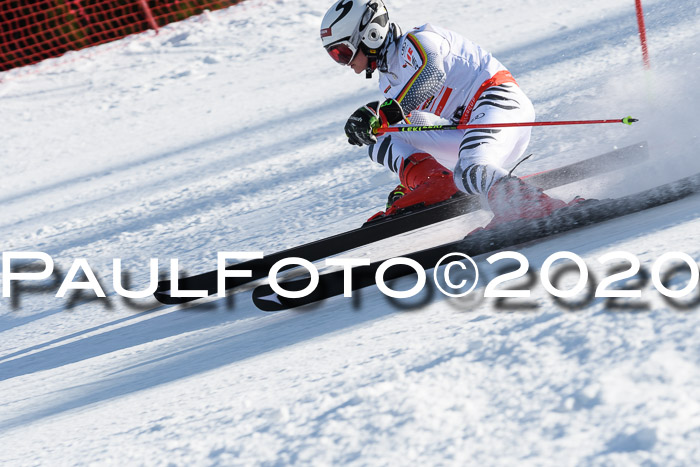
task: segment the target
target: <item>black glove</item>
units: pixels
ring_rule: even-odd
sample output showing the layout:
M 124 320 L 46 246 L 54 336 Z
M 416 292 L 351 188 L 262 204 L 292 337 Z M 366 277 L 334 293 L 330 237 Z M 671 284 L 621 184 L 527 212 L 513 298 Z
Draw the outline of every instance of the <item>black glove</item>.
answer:
M 380 102 L 376 101 L 367 104 L 354 112 L 348 119 L 345 125 L 345 133 L 348 138 L 348 142 L 353 145 L 361 146 L 364 144 L 368 145 L 376 143 L 377 139 L 372 133 L 373 129 L 381 125 L 377 110 Z
M 380 105 L 378 101 L 369 103 L 355 111 L 349 118 L 345 126 L 345 131 L 349 143 L 358 146 L 375 144 L 377 141 L 373 131 L 383 126 L 386 126 L 401 122 L 405 118 L 399 103 L 392 99 L 388 99 Z

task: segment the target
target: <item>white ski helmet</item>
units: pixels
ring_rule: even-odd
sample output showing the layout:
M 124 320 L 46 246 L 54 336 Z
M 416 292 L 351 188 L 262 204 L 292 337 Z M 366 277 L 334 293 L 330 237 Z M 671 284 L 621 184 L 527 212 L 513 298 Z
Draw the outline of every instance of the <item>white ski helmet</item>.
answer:
M 348 65 L 360 49 L 369 57 L 375 57 L 384 43 L 390 28 L 388 13 L 383 0 L 339 0 L 328 10 L 321 23 L 321 37 L 324 48 L 335 61 L 343 65 Z

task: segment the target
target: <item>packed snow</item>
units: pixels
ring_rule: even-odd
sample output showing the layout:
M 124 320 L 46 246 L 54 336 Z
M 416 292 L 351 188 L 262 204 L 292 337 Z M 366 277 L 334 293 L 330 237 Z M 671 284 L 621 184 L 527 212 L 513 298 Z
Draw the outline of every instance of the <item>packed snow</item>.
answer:
M 265 314 L 252 305 L 250 288 L 179 307 L 164 306 L 149 298 L 126 301 L 114 292 L 112 259 L 120 257 L 134 291 L 149 285 L 149 259 L 157 257 L 161 274 L 169 274 L 170 259 L 178 259 L 182 276 L 216 269 L 217 251 L 259 251 L 269 253 L 355 228 L 380 208 L 397 178 L 369 160 L 365 150 L 348 145 L 343 133 L 344 120 L 357 107 L 380 96 L 376 83 L 335 64 L 320 46 L 318 26 L 331 0 L 249 0 L 166 27 L 0 75 L 0 206 L 0 242 L 3 252 L 45 252 L 55 261 L 55 275 L 37 285 L 27 283 L 0 302 L 0 463 L 11 465 L 132 464 L 156 465 L 341 464 L 365 465 L 695 465 L 700 464 L 700 306 L 675 307 L 648 283 L 629 309 L 613 309 L 601 298 L 574 312 L 554 300 L 536 281 L 530 299 L 512 299 L 518 310 L 503 310 L 483 296 L 484 284 L 465 299 L 450 299 L 436 292 L 395 304 L 373 287 L 302 310 Z M 549 192 L 560 197 L 608 197 L 632 193 L 698 172 L 700 8 L 695 0 L 644 0 L 652 69 L 643 69 L 634 3 L 630 0 L 466 2 L 388 1 L 389 12 L 404 29 L 430 22 L 458 31 L 493 53 L 509 68 L 535 105 L 539 121 L 637 117 L 639 124 L 537 128 L 529 149 L 534 155 L 517 173 L 538 172 L 643 141 L 650 143 L 651 161 Z M 550 254 L 568 250 L 580 256 L 599 280 L 609 268 L 597 261 L 608 252 L 625 251 L 637 257 L 648 272 L 664 253 L 683 252 L 700 263 L 698 196 L 519 248 L 536 274 Z M 377 260 L 457 239 L 490 219 L 484 211 L 348 253 Z M 92 290 L 71 291 L 62 299 L 55 294 L 76 258 L 86 260 L 108 297 L 98 300 Z M 478 258 L 480 272 L 493 279 L 501 266 Z M 681 272 L 671 286 L 681 289 L 690 277 Z M 411 288 L 408 277 L 394 287 Z

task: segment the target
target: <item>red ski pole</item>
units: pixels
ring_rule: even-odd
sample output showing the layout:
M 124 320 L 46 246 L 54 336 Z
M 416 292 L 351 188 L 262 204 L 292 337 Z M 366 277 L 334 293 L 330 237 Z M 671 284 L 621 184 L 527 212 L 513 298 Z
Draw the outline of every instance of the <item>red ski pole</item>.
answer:
M 629 116 L 621 119 L 589 120 L 567 121 L 522 122 L 516 123 L 467 124 L 441 125 L 415 126 L 403 125 L 389 127 L 381 127 L 374 130 L 374 134 L 378 135 L 382 135 L 386 133 L 399 132 L 432 131 L 455 130 L 477 129 L 484 128 L 501 128 L 531 126 L 547 126 L 570 125 L 619 123 L 630 125 L 638 120 Z

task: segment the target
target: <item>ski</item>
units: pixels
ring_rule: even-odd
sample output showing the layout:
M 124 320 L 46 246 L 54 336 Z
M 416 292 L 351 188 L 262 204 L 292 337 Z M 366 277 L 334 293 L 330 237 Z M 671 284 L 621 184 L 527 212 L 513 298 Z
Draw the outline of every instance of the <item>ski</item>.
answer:
M 482 230 L 469 235 L 463 239 L 436 247 L 408 254 L 403 257 L 415 260 L 426 270 L 434 268 L 438 261 L 447 254 L 459 252 L 472 257 L 536 240 L 541 240 L 553 235 L 621 217 L 682 199 L 700 191 L 700 173 L 689 177 L 638 193 L 618 198 L 586 201 L 579 204 L 563 208 L 546 218 L 531 220 L 521 220 L 501 225 L 489 230 Z M 312 293 L 303 298 L 288 298 L 276 294 L 269 285 L 262 285 L 256 288 L 253 293 L 254 304 L 263 311 L 280 311 L 311 304 L 325 299 L 344 294 L 344 269 L 319 275 L 319 283 Z M 375 285 L 375 274 L 383 261 L 364 266 L 357 267 L 352 270 L 352 290 Z M 383 276 L 385 281 L 414 274 L 414 269 L 401 265 L 388 268 Z M 280 282 L 280 287 L 288 291 L 302 291 L 309 285 L 309 278 Z
M 227 267 L 228 270 L 239 269 L 252 270 L 252 277 L 238 278 L 228 277 L 225 282 L 226 290 L 241 286 L 267 276 L 270 268 L 279 260 L 290 257 L 300 257 L 312 262 L 400 234 L 414 230 L 481 209 L 479 197 L 462 195 L 440 203 L 415 210 L 411 210 L 389 217 L 366 223 L 359 228 L 316 241 L 268 255 L 261 259 L 251 260 Z M 649 155 L 647 143 L 642 142 L 561 167 L 523 177 L 530 183 L 545 190 L 561 186 L 599 174 L 620 169 L 647 159 Z M 179 279 L 177 287 L 181 290 L 206 290 L 210 296 L 217 293 L 217 270 Z M 191 297 L 175 297 L 170 295 L 171 280 L 160 281 L 154 296 L 159 302 L 170 305 L 189 302 L 198 299 Z

